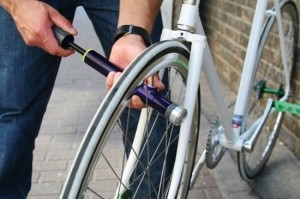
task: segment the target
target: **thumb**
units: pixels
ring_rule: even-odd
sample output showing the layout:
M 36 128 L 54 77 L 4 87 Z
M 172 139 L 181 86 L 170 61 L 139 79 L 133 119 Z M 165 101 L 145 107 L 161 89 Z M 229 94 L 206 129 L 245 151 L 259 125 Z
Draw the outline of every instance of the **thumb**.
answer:
M 78 33 L 78 32 L 73 26 L 71 22 L 62 15 L 56 10 L 52 8 L 51 7 L 49 14 L 50 19 L 53 21 L 54 25 L 73 35 L 77 35 Z

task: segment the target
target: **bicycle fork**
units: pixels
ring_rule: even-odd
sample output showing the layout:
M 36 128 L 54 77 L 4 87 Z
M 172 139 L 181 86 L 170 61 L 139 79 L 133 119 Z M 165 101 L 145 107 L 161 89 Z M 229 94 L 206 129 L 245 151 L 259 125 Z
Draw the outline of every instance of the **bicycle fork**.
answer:
M 185 157 L 187 151 L 193 118 L 197 97 L 197 92 L 195 92 L 195 85 L 199 85 L 199 81 L 200 77 L 202 61 L 206 45 L 206 37 L 185 31 L 175 31 L 167 29 L 164 29 L 162 35 L 161 40 L 180 38 L 185 38 L 187 41 L 192 43 L 192 47 L 191 52 L 194 52 L 190 55 L 189 64 L 189 69 L 187 81 L 186 86 L 186 92 L 185 99 L 184 106 L 187 110 L 188 113 L 185 121 L 181 125 L 179 138 L 177 151 L 176 158 L 173 170 L 176 171 L 181 171 L 179 172 L 174 172 L 172 177 L 172 181 L 169 192 L 168 197 L 170 199 L 176 198 L 177 190 L 182 176 L 181 175 L 184 167 Z

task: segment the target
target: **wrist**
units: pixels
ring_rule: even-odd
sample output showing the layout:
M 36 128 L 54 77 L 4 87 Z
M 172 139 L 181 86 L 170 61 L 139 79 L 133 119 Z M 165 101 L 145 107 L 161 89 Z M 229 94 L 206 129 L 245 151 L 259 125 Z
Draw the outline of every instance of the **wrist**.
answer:
M 138 26 L 130 25 L 123 25 L 118 28 L 116 33 L 115 35 L 114 42 L 115 42 L 122 37 L 131 34 L 140 36 L 143 40 L 145 44 L 147 47 L 151 45 L 152 43 L 150 35 L 144 28 Z
M 28 2 L 29 1 L 38 1 L 36 0 L 21 0 L 23 1 L 17 0 L 0 0 L 0 6 L 1 6 L 13 16 L 14 14 L 18 12 L 17 9 L 21 4 L 25 4 L 25 6 Z

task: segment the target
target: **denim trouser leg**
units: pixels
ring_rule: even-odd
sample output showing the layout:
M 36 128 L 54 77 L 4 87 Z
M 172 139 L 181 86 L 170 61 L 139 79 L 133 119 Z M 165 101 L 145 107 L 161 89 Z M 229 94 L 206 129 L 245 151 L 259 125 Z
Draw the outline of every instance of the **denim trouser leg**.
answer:
M 26 46 L 17 29 L 11 16 L 0 6 L 0 102 L 0 198 L 10 198 L 14 199 L 25 198 L 29 191 L 31 186 L 32 160 L 34 145 L 34 141 L 38 133 L 41 123 L 54 83 L 60 61 L 59 57 L 49 55 L 39 48 L 30 47 Z M 72 20 L 75 10 L 74 5 L 71 13 L 70 6 L 65 13 Z M 56 6 L 64 6 L 63 3 L 56 3 Z
M 81 0 L 79 5 L 82 5 L 93 25 L 95 31 L 99 39 L 99 46 L 101 41 L 102 46 L 106 56 L 109 57 L 113 43 L 114 37 L 116 31 L 119 13 L 119 0 Z
M 8 13 L 0 6 L 0 111 L 0 199 L 5 198 L 25 198 L 29 191 L 31 186 L 32 160 L 32 154 L 34 147 L 34 141 L 38 133 L 47 104 L 52 91 L 58 68 L 60 61 L 59 57 L 49 55 L 39 48 L 30 47 L 26 46 L 16 28 L 14 22 Z M 118 0 L 84 0 L 80 1 L 66 0 L 62 1 L 54 0 L 44 0 L 49 4 L 54 7 L 65 16 L 72 21 L 76 7 L 75 2 L 84 7 L 93 23 L 95 29 L 98 36 L 101 40 L 106 55 L 109 55 L 117 22 L 118 14 Z

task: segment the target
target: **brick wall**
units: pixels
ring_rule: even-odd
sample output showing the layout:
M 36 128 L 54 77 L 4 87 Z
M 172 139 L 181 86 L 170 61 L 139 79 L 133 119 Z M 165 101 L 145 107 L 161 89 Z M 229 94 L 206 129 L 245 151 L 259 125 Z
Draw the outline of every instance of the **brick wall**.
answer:
M 208 39 L 219 74 L 223 81 L 230 86 L 231 91 L 237 91 L 244 58 L 248 42 L 252 19 L 253 18 L 256 1 L 232 0 L 201 0 L 200 9 L 200 14 Z M 298 158 L 300 158 L 300 125 L 299 118 L 288 114 L 286 114 L 285 121 L 280 135 L 280 139 L 289 149 L 295 153 Z M 300 58 L 297 63 L 296 78 L 294 81 L 294 93 L 296 93 L 296 98 L 300 99 Z M 300 10 L 300 0 L 295 0 L 298 6 L 298 10 Z M 178 3 L 182 0 L 174 0 Z M 178 4 L 175 8 L 178 12 Z M 299 50 L 298 53 L 300 55 Z
M 248 42 L 252 19 L 253 18 L 256 1 L 232 0 L 202 0 L 200 7 L 200 12 L 211 49 L 220 75 L 226 84 L 235 92 L 237 89 L 246 49 Z M 281 141 L 287 146 L 300 158 L 300 125 L 299 118 L 288 114 L 287 113 L 280 137 Z M 296 75 L 294 90 L 298 99 L 300 98 L 300 58 L 297 64 Z M 300 0 L 296 0 L 299 10 Z

